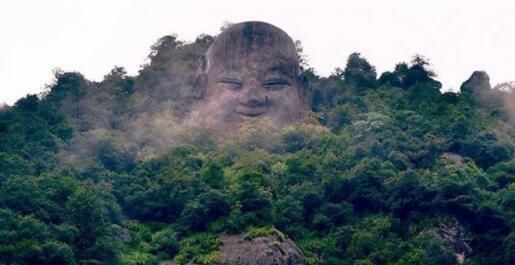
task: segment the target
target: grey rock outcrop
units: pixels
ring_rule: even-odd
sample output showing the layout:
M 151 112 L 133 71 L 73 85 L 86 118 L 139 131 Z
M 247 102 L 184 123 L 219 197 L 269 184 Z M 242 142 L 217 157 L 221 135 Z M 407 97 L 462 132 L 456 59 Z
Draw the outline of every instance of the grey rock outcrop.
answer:
M 450 152 L 447 152 L 442 154 L 442 158 L 453 163 L 461 165 L 465 162 L 465 160 L 461 155 L 454 153 Z
M 481 93 L 484 91 L 489 91 L 491 88 L 489 75 L 484 71 L 475 71 L 470 77 L 468 80 L 463 83 L 460 89 L 462 93 L 470 93 L 472 94 Z
M 294 242 L 288 239 L 283 239 L 277 236 L 258 237 L 250 240 L 241 235 L 233 235 L 229 236 L 222 236 L 222 240 L 223 244 L 220 249 L 222 259 L 220 263 L 230 265 L 297 265 L 304 264 L 304 259 L 300 249 L 296 246 Z
M 281 237 L 277 235 L 263 236 L 250 239 L 243 235 L 223 235 L 219 238 L 223 241 L 220 250 L 221 258 L 218 265 L 304 265 L 304 257 L 301 251 L 292 240 Z M 172 261 L 164 261 L 159 265 L 173 265 Z M 197 265 L 190 261 L 186 265 Z

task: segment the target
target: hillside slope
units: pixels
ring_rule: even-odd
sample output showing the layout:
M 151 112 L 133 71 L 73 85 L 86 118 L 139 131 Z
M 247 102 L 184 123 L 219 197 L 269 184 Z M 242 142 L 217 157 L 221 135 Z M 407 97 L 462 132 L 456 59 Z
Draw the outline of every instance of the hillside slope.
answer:
M 294 124 L 278 130 L 250 125 L 233 139 L 219 141 L 202 130 L 190 131 L 182 127 L 182 119 L 196 95 L 193 87 L 198 59 L 213 40 L 212 36 L 200 36 L 194 43 L 182 43 L 173 36 L 165 36 L 152 47 L 149 63 L 135 77 L 127 76 L 122 68 L 116 68 L 101 82 L 89 82 L 79 73 L 58 72 L 54 83 L 43 97 L 28 95 L 12 107 L 0 109 L 0 264 L 154 264 L 173 260 L 175 264 L 213 264 L 221 260 L 222 240 L 226 235 L 265 236 L 280 234 L 292 240 L 302 251 L 306 264 L 458 264 L 515 264 L 515 138 L 513 92 L 491 89 L 486 74 L 474 73 L 458 93 L 440 93 L 441 86 L 423 58 L 416 56 L 412 62 L 396 64 L 394 71 L 377 75 L 374 68 L 359 54 L 351 54 L 344 68 L 327 77 L 319 77 L 308 67 L 304 72 L 310 84 L 311 120 L 303 124 Z

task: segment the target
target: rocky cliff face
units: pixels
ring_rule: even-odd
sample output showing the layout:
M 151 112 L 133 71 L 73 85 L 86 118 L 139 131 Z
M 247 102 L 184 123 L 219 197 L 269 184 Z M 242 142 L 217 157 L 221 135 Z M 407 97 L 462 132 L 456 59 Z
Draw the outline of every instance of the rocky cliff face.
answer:
M 235 265 L 297 265 L 304 264 L 304 258 L 299 248 L 295 245 L 293 241 L 276 236 L 259 237 L 252 239 L 247 239 L 241 235 L 232 235 L 230 236 L 222 236 L 222 240 L 223 244 L 220 250 L 222 259 L 220 264 Z
M 220 248 L 220 258 L 219 265 L 304 265 L 304 257 L 302 253 L 292 240 L 284 238 L 278 235 L 262 236 L 250 239 L 244 235 L 221 235 L 222 245 Z M 173 262 L 163 262 L 159 265 L 173 265 Z M 187 265 L 198 265 L 190 261 Z
M 491 89 L 490 83 L 490 79 L 487 73 L 483 71 L 475 71 L 468 80 L 463 83 L 461 87 L 461 92 L 468 93 L 480 93 L 484 91 L 487 91 Z

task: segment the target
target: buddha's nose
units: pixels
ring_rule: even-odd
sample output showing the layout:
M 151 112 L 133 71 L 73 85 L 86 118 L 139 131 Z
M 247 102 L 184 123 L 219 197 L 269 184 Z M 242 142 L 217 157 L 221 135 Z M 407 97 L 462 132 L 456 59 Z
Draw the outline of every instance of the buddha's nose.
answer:
M 260 83 L 256 80 L 248 80 L 244 86 L 243 89 L 242 94 L 241 94 L 239 99 L 241 104 L 245 106 L 253 108 L 258 107 L 265 106 L 268 102 L 267 97 L 264 92 L 264 90 Z

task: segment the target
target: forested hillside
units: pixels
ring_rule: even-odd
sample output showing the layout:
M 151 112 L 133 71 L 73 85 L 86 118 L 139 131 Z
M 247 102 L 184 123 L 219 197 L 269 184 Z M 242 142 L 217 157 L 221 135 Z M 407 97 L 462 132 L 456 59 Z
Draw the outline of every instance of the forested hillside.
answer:
M 180 42 L 175 36 L 165 36 L 152 47 L 148 64 L 143 65 L 137 77 L 127 76 L 123 68 L 116 67 L 100 82 L 87 81 L 80 73 L 56 71 L 54 83 L 41 95 L 28 95 L 13 106 L 0 108 L 0 264 L 155 264 L 172 259 L 175 264 L 215 264 L 219 258 L 220 234 L 245 234 L 249 237 L 278 233 L 292 239 L 301 249 L 308 264 L 382 265 L 515 264 L 515 92 L 491 88 L 486 72 L 475 72 L 463 85 L 460 92 L 441 92 L 441 86 L 426 59 L 417 55 L 408 63 L 397 63 L 393 71 L 380 74 L 358 53 L 353 54 L 330 76 L 322 77 L 306 65 L 304 72 L 308 80 L 312 111 L 308 122 L 274 130 L 261 126 L 249 126 L 233 139 L 217 140 L 204 131 L 185 129 L 180 122 L 197 96 L 194 86 L 197 61 L 215 37 L 203 35 L 191 43 Z

